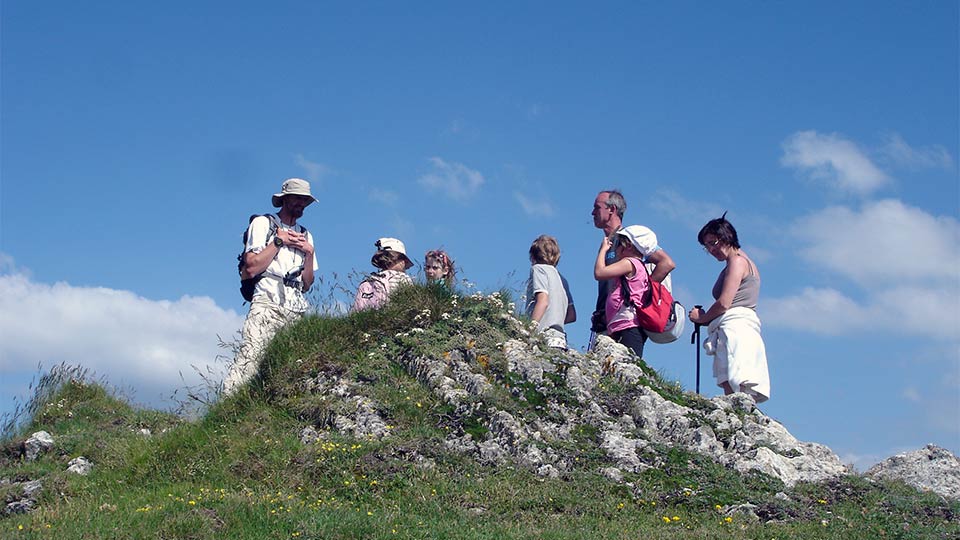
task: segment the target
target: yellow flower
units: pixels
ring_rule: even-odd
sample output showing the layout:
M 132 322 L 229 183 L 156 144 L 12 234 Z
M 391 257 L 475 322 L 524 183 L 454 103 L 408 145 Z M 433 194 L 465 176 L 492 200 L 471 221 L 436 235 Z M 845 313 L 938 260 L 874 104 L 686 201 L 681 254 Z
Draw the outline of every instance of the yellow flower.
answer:
M 669 517 L 667 516 L 662 516 L 662 520 L 666 523 L 670 523 L 671 521 Z
M 715 505 L 715 509 L 718 511 L 719 511 L 723 508 L 722 507 L 720 504 L 716 504 L 718 505 Z
M 734 519 L 730 516 L 728 516 L 724 518 L 724 521 L 727 523 L 731 523 L 733 520 Z
M 681 518 L 678 516 L 673 516 L 672 519 L 672 521 L 677 522 L 675 521 L 680 521 Z

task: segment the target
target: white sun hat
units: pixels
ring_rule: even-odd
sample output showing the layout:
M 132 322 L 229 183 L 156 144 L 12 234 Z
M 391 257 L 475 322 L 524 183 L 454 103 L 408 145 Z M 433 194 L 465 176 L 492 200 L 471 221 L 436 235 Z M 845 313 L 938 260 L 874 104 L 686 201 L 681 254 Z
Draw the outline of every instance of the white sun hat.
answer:
M 394 251 L 401 254 L 405 262 L 406 269 L 409 269 L 415 265 L 406 254 L 404 243 L 396 238 L 385 237 L 377 240 L 375 244 L 378 250 L 389 251 Z
M 641 225 L 632 225 L 621 229 L 615 234 L 625 237 L 639 252 L 645 258 L 659 249 L 657 238 L 655 233 L 650 229 Z
M 309 181 L 297 178 L 291 178 L 284 181 L 282 185 L 281 192 L 272 196 L 272 203 L 274 207 L 279 208 L 282 206 L 282 197 L 289 195 L 299 195 L 308 197 L 312 199 L 311 204 L 318 201 L 311 194 Z

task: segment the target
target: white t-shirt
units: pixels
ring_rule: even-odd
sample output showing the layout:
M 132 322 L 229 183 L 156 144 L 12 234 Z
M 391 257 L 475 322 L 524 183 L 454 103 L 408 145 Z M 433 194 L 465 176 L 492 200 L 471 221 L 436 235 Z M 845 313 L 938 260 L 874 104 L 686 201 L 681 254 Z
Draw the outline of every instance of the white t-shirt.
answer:
M 262 279 L 257 283 L 252 302 L 269 302 L 294 312 L 301 313 L 305 312 L 309 306 L 302 293 L 302 282 L 298 276 L 305 263 L 304 252 L 285 246 L 281 249 L 268 266 Z M 270 230 L 270 219 L 264 216 L 259 216 L 250 223 L 245 251 L 258 253 L 266 247 L 268 241 L 273 241 L 272 235 L 268 237 Z M 298 225 L 292 227 L 284 224 L 276 217 L 282 228 L 303 232 L 304 228 Z M 314 252 L 311 262 L 315 273 L 319 268 Z M 315 245 L 311 233 L 306 231 L 307 240 L 311 245 Z
M 527 285 L 527 301 L 526 312 L 528 316 L 532 315 L 533 310 L 536 303 L 536 292 L 546 292 L 548 296 L 548 307 L 538 324 L 541 331 L 551 328 L 563 333 L 564 322 L 569 305 L 574 304 L 566 281 L 559 273 L 555 266 L 544 264 L 533 264 L 531 268 L 530 275 Z

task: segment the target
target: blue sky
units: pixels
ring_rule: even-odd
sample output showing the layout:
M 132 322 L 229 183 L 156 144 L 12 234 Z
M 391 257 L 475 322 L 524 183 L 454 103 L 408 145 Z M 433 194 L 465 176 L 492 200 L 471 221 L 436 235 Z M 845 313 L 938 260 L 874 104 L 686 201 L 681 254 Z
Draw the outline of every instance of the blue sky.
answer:
M 350 287 L 350 273 L 367 270 L 376 237 L 398 236 L 418 262 L 427 249 L 446 248 L 478 289 L 523 288 L 529 243 L 542 233 L 556 235 L 581 320 L 567 328 L 573 346 L 585 346 L 595 290 L 591 267 L 602 236 L 589 218 L 593 199 L 600 189 L 621 188 L 628 199 L 626 222 L 651 226 L 679 266 L 673 276 L 676 296 L 687 305 L 706 303 L 720 267 L 695 241 L 699 226 L 726 210 L 763 276 L 760 308 L 771 373 L 773 399 L 761 407 L 800 438 L 826 444 L 859 468 L 932 442 L 960 453 L 960 177 L 958 173 L 958 12 L 957 2 L 740 2 L 462 3 L 190 2 L 7 2 L 2 2 L 2 69 L 0 75 L 0 412 L 10 409 L 40 365 L 81 364 L 125 389 L 139 402 L 159 406 L 178 387 L 199 380 L 195 370 L 223 370 L 217 336 L 232 337 L 245 316 L 234 263 L 248 215 L 270 210 L 270 196 L 288 176 L 309 178 L 318 199 L 301 220 L 315 234 L 323 284 L 312 298 L 326 307 L 346 298 L 333 284 Z M 694 389 L 694 348 L 684 339 L 668 346 L 648 345 L 647 361 L 668 377 Z M 701 389 L 718 394 L 704 360 Z

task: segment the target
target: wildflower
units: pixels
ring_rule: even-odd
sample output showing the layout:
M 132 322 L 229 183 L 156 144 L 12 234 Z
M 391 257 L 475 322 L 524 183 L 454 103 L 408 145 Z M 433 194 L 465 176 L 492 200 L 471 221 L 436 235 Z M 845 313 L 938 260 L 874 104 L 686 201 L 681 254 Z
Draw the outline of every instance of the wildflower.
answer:
M 450 314 L 445 312 L 441 314 L 441 319 L 443 320 L 447 320 L 450 318 Z
M 733 519 L 731 516 L 728 516 L 724 518 L 724 522 L 728 523 L 732 523 Z
M 669 517 L 667 516 L 662 516 L 662 520 L 666 523 L 671 523 L 671 521 Z
M 719 511 L 723 508 L 722 507 L 720 504 L 716 504 L 715 507 L 716 510 Z
M 675 522 L 680 521 L 681 518 L 678 516 L 674 516 L 670 519 Z

